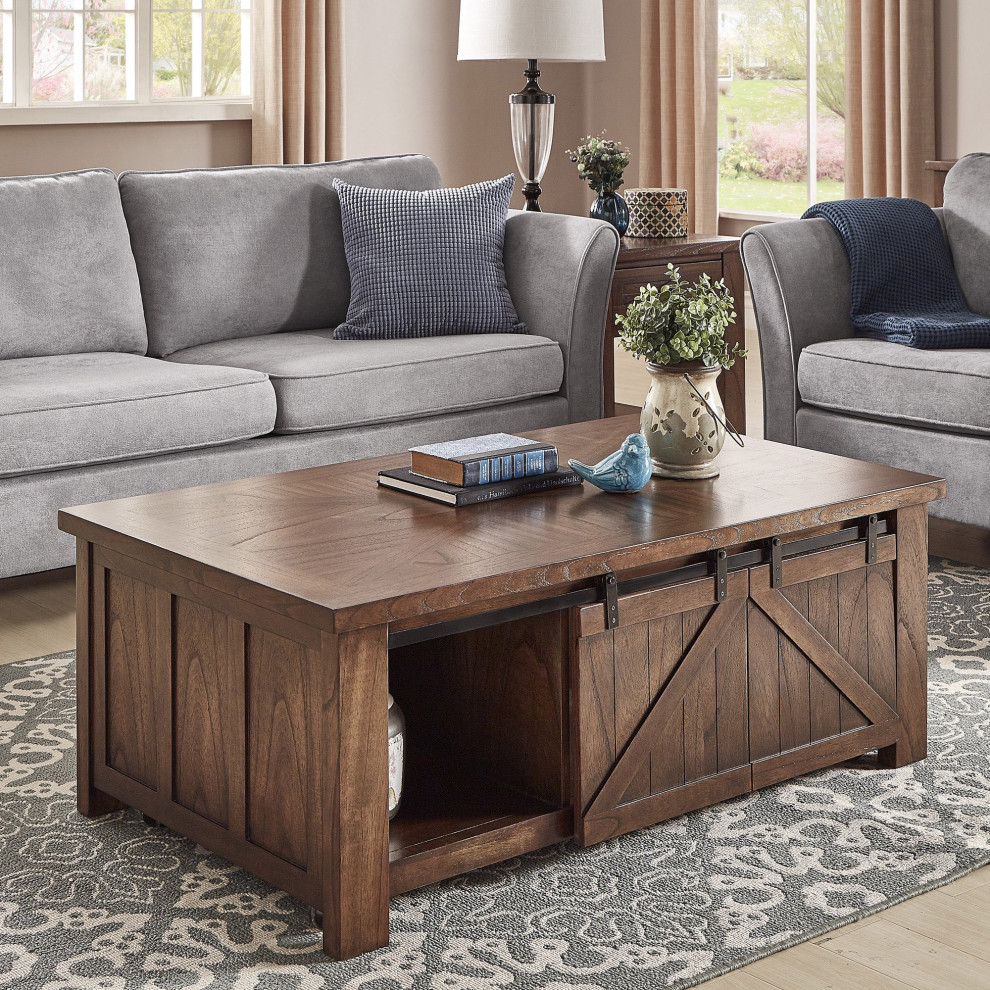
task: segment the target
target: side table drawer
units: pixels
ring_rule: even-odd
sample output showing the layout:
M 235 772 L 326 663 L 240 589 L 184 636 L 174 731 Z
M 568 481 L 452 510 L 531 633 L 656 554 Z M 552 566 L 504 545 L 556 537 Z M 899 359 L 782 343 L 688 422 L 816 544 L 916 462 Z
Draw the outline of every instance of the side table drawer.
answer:
M 786 558 L 773 587 L 768 563 L 728 572 L 727 595 L 718 601 L 714 575 L 619 598 L 619 626 L 606 630 L 603 606 L 589 606 L 575 612 L 576 647 L 572 662 L 575 767 L 574 792 L 576 838 L 587 845 L 894 743 L 899 735 L 896 694 L 896 633 L 893 570 L 897 537 L 889 535 L 878 538 L 876 562 L 867 564 L 865 540 Z

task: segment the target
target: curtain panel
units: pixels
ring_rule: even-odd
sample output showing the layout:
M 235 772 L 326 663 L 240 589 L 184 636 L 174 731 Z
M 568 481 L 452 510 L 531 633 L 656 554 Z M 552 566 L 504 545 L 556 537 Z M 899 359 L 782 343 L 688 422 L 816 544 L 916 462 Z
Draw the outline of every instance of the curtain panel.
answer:
M 640 184 L 646 186 L 686 188 L 688 192 L 691 230 L 712 235 L 717 232 L 718 149 L 717 144 L 718 101 L 717 64 L 718 38 L 718 0 L 641 0 L 641 45 Z
M 932 173 L 925 170 L 924 162 L 936 158 L 935 61 L 935 0 L 847 0 L 846 13 L 846 195 L 851 198 L 883 196 L 910 197 L 933 203 L 934 181 Z
M 342 155 L 342 99 L 341 0 L 254 0 L 252 161 L 257 164 L 308 163 L 340 159 Z

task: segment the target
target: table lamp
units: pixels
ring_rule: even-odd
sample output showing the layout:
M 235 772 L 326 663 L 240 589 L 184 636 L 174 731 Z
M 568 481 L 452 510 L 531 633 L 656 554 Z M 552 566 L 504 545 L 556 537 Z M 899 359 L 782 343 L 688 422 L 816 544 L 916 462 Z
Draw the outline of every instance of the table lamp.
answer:
M 541 181 L 548 163 L 552 141 L 555 96 L 542 90 L 537 81 L 540 75 L 537 61 L 605 61 L 602 0 L 461 0 L 458 54 L 458 60 L 527 60 L 528 66 L 524 73 L 528 81 L 523 90 L 509 96 L 512 139 L 517 166 L 524 183 L 525 210 L 540 211 Z

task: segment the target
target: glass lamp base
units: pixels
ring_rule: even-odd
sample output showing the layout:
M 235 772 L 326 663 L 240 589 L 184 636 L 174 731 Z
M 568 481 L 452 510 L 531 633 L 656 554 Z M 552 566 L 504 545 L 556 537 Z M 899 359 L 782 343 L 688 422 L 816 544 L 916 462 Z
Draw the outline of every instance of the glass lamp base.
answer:
M 530 211 L 540 211 L 538 200 L 542 190 L 540 184 L 548 164 L 552 141 L 555 104 L 555 96 L 541 90 L 536 80 L 540 74 L 535 60 L 531 60 L 525 74 L 529 81 L 526 87 L 520 92 L 510 96 L 510 119 L 513 147 L 518 171 L 524 183 L 522 191 L 526 201 L 525 210 Z

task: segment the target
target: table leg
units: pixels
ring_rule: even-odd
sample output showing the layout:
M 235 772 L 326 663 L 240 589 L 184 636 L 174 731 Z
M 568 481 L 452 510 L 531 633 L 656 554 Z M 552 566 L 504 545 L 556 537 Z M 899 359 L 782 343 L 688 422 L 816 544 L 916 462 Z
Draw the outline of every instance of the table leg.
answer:
M 745 348 L 745 290 L 746 284 L 740 255 L 737 250 L 723 254 L 723 278 L 735 301 L 736 318 L 727 330 L 726 339 L 730 346 L 736 344 Z M 727 418 L 736 430 L 742 433 L 746 433 L 746 360 L 738 359 L 730 370 L 721 373 L 719 385 Z
M 77 808 L 80 814 L 89 818 L 102 816 L 125 807 L 124 803 L 95 788 L 93 781 L 94 752 L 92 670 L 93 658 L 91 636 L 93 617 L 92 580 L 92 544 L 80 538 L 77 542 L 76 563 L 76 631 L 77 649 L 76 672 L 77 702 Z
M 336 959 L 350 958 L 388 944 L 389 862 L 387 802 L 388 780 L 387 751 L 387 713 L 388 667 L 387 630 L 384 626 L 324 637 L 323 655 L 323 843 L 323 950 Z
M 603 359 L 603 381 L 604 417 L 607 418 L 616 416 L 615 400 L 614 342 L 617 336 L 617 330 L 613 322 L 606 326 L 604 338 Z M 610 308 L 609 315 L 609 321 L 615 320 Z
M 896 709 L 901 719 L 903 734 L 897 743 L 879 750 L 879 762 L 886 767 L 901 767 L 925 758 L 927 751 L 927 505 L 922 504 L 899 509 L 896 515 L 897 557 L 894 565 L 896 622 Z

